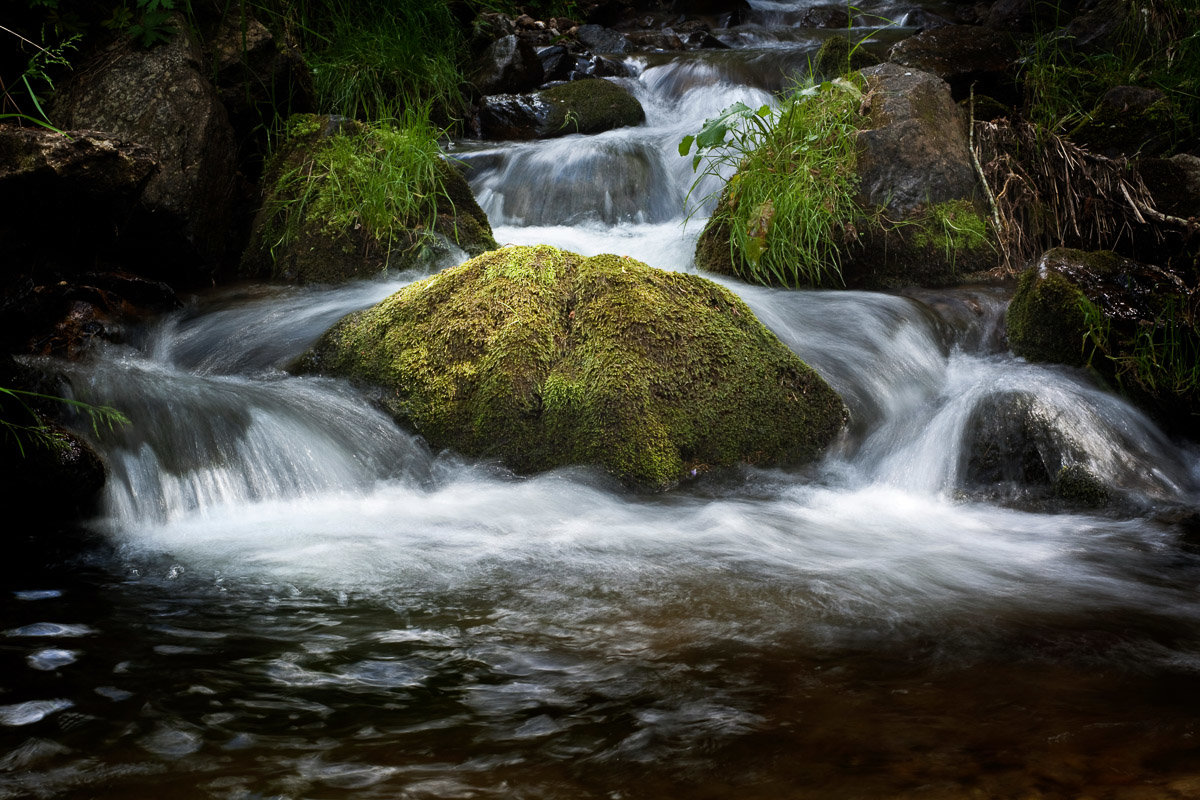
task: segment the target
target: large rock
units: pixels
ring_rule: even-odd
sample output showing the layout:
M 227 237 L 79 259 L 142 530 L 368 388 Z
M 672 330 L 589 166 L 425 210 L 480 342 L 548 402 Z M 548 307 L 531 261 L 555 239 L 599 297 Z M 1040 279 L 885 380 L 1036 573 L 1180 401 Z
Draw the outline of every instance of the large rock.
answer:
M 929 74 L 886 64 L 862 70 L 863 82 L 835 81 L 798 102 L 827 104 L 836 122 L 826 125 L 821 114 L 807 111 L 786 137 L 771 139 L 763 152 L 793 153 L 791 162 L 781 164 L 751 156 L 743 160 L 737 177 L 728 184 L 696 246 L 695 264 L 702 270 L 734 275 L 751 281 L 792 285 L 838 285 L 869 289 L 954 285 L 962 276 L 996 266 L 992 235 L 974 197 L 975 174 L 969 158 L 965 125 L 945 82 Z M 758 169 L 766 176 L 800 174 L 788 183 L 809 182 L 804 198 L 823 197 L 821 204 L 807 203 L 807 210 L 795 211 L 801 201 L 782 202 L 778 196 L 763 197 L 765 181 L 755 181 L 749 172 Z M 818 253 L 801 269 L 794 268 L 804 254 L 789 244 L 794 241 L 818 242 L 825 251 L 810 246 L 804 253 Z M 810 158 L 808 141 L 820 141 L 823 151 L 838 156 Z M 739 240 L 751 241 L 758 253 L 742 253 Z M 846 183 L 848 174 L 858 189 L 828 190 Z M 744 225 L 746 237 L 734 236 L 734 225 Z M 767 269 L 758 268 L 756 260 L 772 265 Z M 779 280 L 793 271 L 795 279 Z
M 169 41 L 147 50 L 136 49 L 128 42 L 117 43 L 90 67 L 77 73 L 56 98 L 52 116 L 63 128 L 85 128 L 104 132 L 112 137 L 145 145 L 161 165 L 147 184 L 140 199 L 153 218 L 145 236 L 169 246 L 176 235 L 196 259 L 210 263 L 226 255 L 230 243 L 230 201 L 235 190 L 236 150 L 234 135 L 221 100 L 205 73 L 201 53 L 181 16 Z M 162 274 L 176 283 L 193 283 L 200 275 Z
M 1036 265 L 1022 275 L 1006 316 L 1007 335 L 1012 352 L 1030 360 L 1089 367 L 1171 428 L 1194 437 L 1200 433 L 1200 334 L 1194 325 L 1195 292 L 1183 279 L 1161 268 L 1132 261 L 1109 251 L 1091 252 L 1058 248 L 1046 252 Z
M 599 78 L 584 78 L 526 95 L 499 95 L 486 98 L 480 110 L 480 131 L 486 138 L 523 140 L 555 137 L 576 133 L 593 134 L 616 128 L 641 124 L 645 119 L 645 112 L 639 102 L 624 88 L 615 83 Z
M 45 129 L 0 125 L 0 241 L 4 241 L 4 257 L 10 272 L 38 273 L 45 265 L 86 270 L 98 257 L 127 262 L 141 244 L 137 237 L 124 235 L 128 226 L 139 229 L 137 217 L 142 211 L 140 200 L 148 182 L 156 177 L 160 168 L 153 152 L 147 147 L 116 140 L 105 134 L 92 131 L 71 131 L 65 135 Z M 0 275 L 0 285 L 9 277 Z
M 471 72 L 472 82 L 483 95 L 503 93 L 519 93 L 538 87 L 543 81 L 543 67 L 534 48 L 514 33 L 501 37 L 488 46 L 474 64 Z
M 449 447 L 472 456 L 498 459 L 522 474 L 572 464 L 599 464 L 633 486 L 660 490 L 706 468 L 737 463 L 799 463 L 817 458 L 844 424 L 845 410 L 839 397 L 755 318 L 749 308 L 727 290 L 694 275 L 657 270 L 614 254 L 587 258 L 546 246 L 499 249 L 412 285 L 379 304 L 342 320 L 295 366 L 298 371 L 342 375 L 380 388 L 383 405 L 401 422 L 423 434 L 434 447 Z
M 208 46 L 217 90 L 241 140 L 247 139 L 271 127 L 277 118 L 287 117 L 290 113 L 310 111 L 313 105 L 311 79 L 307 68 L 296 46 L 278 40 L 268 28 L 247 13 L 226 14 Z
M 304 283 L 333 283 L 375 276 L 388 269 L 403 270 L 433 261 L 448 241 L 473 256 L 496 246 L 487 217 L 475 200 L 463 175 L 440 158 L 432 168 L 436 175 L 404 187 L 372 188 L 369 176 L 382 174 L 379 158 L 397 158 L 399 149 L 408 146 L 404 133 L 330 116 L 296 115 L 289 121 L 287 139 L 272 157 L 263 177 L 264 201 L 254 221 L 250 243 L 242 258 L 242 271 L 246 276 Z M 434 212 L 403 216 L 390 201 L 404 191 L 436 198 Z M 401 171 L 389 181 L 406 177 Z
M 862 70 L 867 82 L 867 126 L 858 136 L 858 171 L 861 192 L 866 202 L 886 209 L 894 215 L 905 215 L 922 206 L 973 198 L 976 190 L 976 175 L 970 159 L 964 117 L 952 99 L 948 84 L 934 75 L 888 63 Z
M 969 97 L 972 86 L 977 94 L 1013 101 L 1017 100 L 1014 82 L 1017 53 L 1010 35 L 987 27 L 963 25 L 948 25 L 924 31 L 898 42 L 889 52 L 889 60 L 904 67 L 936 75 L 950 85 L 953 99 L 961 101 Z

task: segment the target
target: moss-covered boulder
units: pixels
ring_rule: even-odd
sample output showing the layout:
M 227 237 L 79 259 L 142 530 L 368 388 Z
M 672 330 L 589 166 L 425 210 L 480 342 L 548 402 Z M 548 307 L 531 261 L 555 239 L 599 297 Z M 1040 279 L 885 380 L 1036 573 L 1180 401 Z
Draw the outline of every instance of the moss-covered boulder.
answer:
M 576 133 L 593 134 L 617 128 L 638 125 L 645 121 L 645 112 L 638 100 L 627 90 L 616 83 L 600 78 L 585 78 L 523 95 L 499 95 L 485 98 L 479 114 L 480 131 L 486 138 L 522 140 L 550 138 Z
M 302 114 L 290 118 L 284 142 L 269 159 L 263 178 L 263 203 L 255 218 L 250 243 L 242 258 L 241 271 L 245 276 L 303 283 L 333 283 L 378 275 L 385 270 L 404 270 L 430 261 L 451 242 L 472 256 L 496 247 L 487 217 L 475 200 L 464 177 L 441 157 L 435 130 L 419 122 L 408 127 L 371 126 L 337 117 Z
M 1006 327 L 1011 351 L 1029 360 L 1089 367 L 1168 426 L 1193 437 L 1200 434 L 1200 335 L 1195 318 L 1200 300 L 1183 279 L 1160 267 L 1135 262 L 1108 251 L 1089 252 L 1058 247 L 1045 253 L 1036 265 L 1023 273 L 1007 312 Z
M 433 446 L 452 448 L 471 456 L 497 459 L 523 474 L 571 464 L 599 464 L 632 486 L 660 490 L 709 467 L 741 463 L 801 463 L 817 458 L 844 424 L 845 408 L 837 394 L 757 320 L 747 306 L 724 288 L 697 276 L 654 269 L 631 259 L 608 254 L 588 258 L 547 246 L 498 249 L 412 285 L 371 308 L 342 319 L 293 369 L 344 376 L 382 389 L 381 402 L 397 420 L 423 434 Z

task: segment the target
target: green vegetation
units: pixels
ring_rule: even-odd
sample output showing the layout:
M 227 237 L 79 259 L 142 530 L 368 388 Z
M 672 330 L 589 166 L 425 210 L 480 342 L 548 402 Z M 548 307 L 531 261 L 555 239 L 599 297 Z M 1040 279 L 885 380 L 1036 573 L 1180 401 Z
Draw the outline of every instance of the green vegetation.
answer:
M 987 223 L 972 203 L 966 200 L 954 200 L 932 206 L 915 221 L 901 224 L 916 226 L 910 240 L 918 248 L 937 250 L 944 256 L 944 260 L 954 269 L 961 254 L 983 251 L 995 252 Z
M 443 158 L 438 143 L 440 131 L 431 124 L 424 109 L 406 110 L 399 125 L 373 125 L 325 116 L 295 115 L 289 122 L 282 141 L 267 164 L 264 181 L 269 191 L 256 221 L 255 247 L 248 249 L 244 269 L 247 273 L 303 281 L 340 281 L 352 276 L 366 277 L 388 267 L 407 268 L 443 236 L 474 255 L 495 246 L 487 221 L 461 176 Z
M 459 86 L 462 79 L 459 66 L 463 38 L 444 0 L 305 0 L 276 4 L 286 26 L 298 33 L 307 63 L 311 67 L 318 111 L 369 121 L 377 121 L 400 116 L 404 110 L 429 104 L 447 122 L 460 116 L 464 103 Z
M 1068 33 L 1058 28 L 1037 35 L 1021 74 L 1026 93 L 1024 116 L 1047 131 L 1099 147 L 1115 127 L 1123 133 L 1133 127 L 1139 141 L 1121 142 L 1123 149 L 1134 151 L 1151 139 L 1165 136 L 1169 144 L 1178 144 L 1197 134 L 1200 109 L 1200 29 L 1195 22 L 1195 5 L 1181 0 L 1150 0 L 1144 4 L 1110 0 L 1101 11 L 1122 18 L 1119 28 L 1102 47 L 1077 47 Z M 1161 90 L 1165 99 L 1150 107 L 1136 120 L 1105 110 L 1100 100 L 1110 88 L 1129 85 Z
M 69 67 L 68 53 L 77 49 L 81 33 L 67 33 L 57 37 L 43 29 L 43 37 L 51 36 L 52 41 L 45 46 L 36 43 L 15 31 L 0 25 L 0 32 L 17 39 L 18 49 L 33 49 L 16 81 L 20 85 L 10 88 L 0 73 L 0 120 L 11 119 L 33 123 L 57 131 L 44 110 L 43 103 L 46 95 L 55 89 L 52 74 L 55 69 Z
M 409 286 L 376 306 L 341 320 L 295 368 L 344 376 L 379 387 L 384 405 L 399 421 L 415 428 L 435 447 L 449 447 L 471 456 L 499 459 L 518 472 L 533 472 L 570 464 L 599 464 L 634 486 L 661 490 L 707 467 L 745 462 L 803 462 L 817 457 L 843 424 L 845 410 L 838 396 L 756 319 L 748 307 L 727 290 L 698 276 L 653 269 L 632 259 L 610 255 L 587 258 L 547 246 L 498 249 Z
M 330 234 L 361 228 L 390 251 L 402 233 L 413 229 L 431 233 L 436 222 L 438 197 L 445 194 L 438 132 L 420 111 L 408 111 L 399 127 L 358 125 L 333 135 L 321 137 L 315 127 L 320 117 L 302 116 L 293 121 L 287 133 L 288 138 L 317 136 L 320 140 L 306 150 L 303 158 L 279 175 L 265 204 L 276 223 L 269 229 L 266 244 L 271 251 L 295 242 L 302 224 L 317 224 Z
M 51 402 L 67 406 L 70 410 L 87 416 L 94 432 L 98 434 L 101 427 L 111 429 L 119 424 L 126 424 L 130 421 L 123 413 L 107 406 L 97 406 L 69 398 L 10 388 L 0 387 L 0 397 L 8 407 L 0 411 L 0 430 L 3 434 L 3 439 L 12 441 L 23 458 L 26 454 L 26 446 L 33 446 L 60 452 L 71 445 L 63 431 L 51 425 L 31 406 L 31 402 Z
M 856 161 L 856 137 L 862 90 L 854 81 L 838 79 L 829 82 L 800 84 L 787 93 L 776 110 L 766 106 L 753 110 L 739 103 L 707 122 L 698 135 L 683 138 L 679 154 L 687 156 L 695 145 L 693 168 L 700 173 L 692 188 L 693 193 L 705 177 L 719 177 L 731 169 L 738 170 L 722 191 L 710 224 L 729 230 L 730 261 L 745 267 L 743 277 L 762 284 L 819 285 L 841 282 L 840 244 L 849 233 L 844 226 L 862 213 L 854 199 L 857 190 Z

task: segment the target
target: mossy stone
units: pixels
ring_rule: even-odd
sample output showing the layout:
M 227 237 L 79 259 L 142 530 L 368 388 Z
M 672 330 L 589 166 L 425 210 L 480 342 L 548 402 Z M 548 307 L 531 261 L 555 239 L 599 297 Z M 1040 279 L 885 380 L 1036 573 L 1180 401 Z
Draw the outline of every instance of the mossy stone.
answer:
M 640 125 L 645 119 L 645 112 L 638 100 L 623 87 L 601 78 L 584 78 L 539 91 L 535 96 L 548 106 L 547 116 L 542 127 L 546 130 L 588 134 L 597 133 L 621 127 Z
M 1083 308 L 1086 297 L 1076 284 L 1057 271 L 1047 269 L 1043 266 L 1029 269 L 1020 277 L 1017 288 L 1006 313 L 1006 328 L 1010 347 L 1015 354 L 1031 361 L 1056 363 L 1079 366 L 1086 364 L 1084 341 L 1088 328 Z
M 706 468 L 741 463 L 802 463 L 817 458 L 845 423 L 845 407 L 836 393 L 756 319 L 747 306 L 726 289 L 695 275 L 658 270 L 631 259 L 608 254 L 587 258 L 544 245 L 495 250 L 408 287 L 375 306 L 339 321 L 293 369 L 339 375 L 382 388 L 382 403 L 397 420 L 416 429 L 435 447 L 452 448 L 473 457 L 498 459 L 521 474 L 572 464 L 599 464 L 633 487 L 660 490 Z
M 366 226 L 328 217 L 312 210 L 330 206 L 324 195 L 347 190 L 336 181 L 324 178 L 329 168 L 314 167 L 320 161 L 319 149 L 336 136 L 363 142 L 362 159 L 370 159 L 370 129 L 361 122 L 328 115 L 297 114 L 289 119 L 284 143 L 273 155 L 264 169 L 263 184 L 266 201 L 254 219 L 250 243 L 243 255 L 239 271 L 245 276 L 299 283 L 338 283 L 353 279 L 375 277 L 386 270 L 399 271 L 419 266 L 442 242 L 428 235 L 425 221 L 395 219 L 386 239 Z M 438 187 L 432 231 L 472 256 L 497 247 L 486 215 L 476 201 L 464 177 L 444 159 L 434 165 Z M 297 173 L 312 176 L 307 182 L 294 179 Z M 297 207 L 298 220 L 286 218 Z

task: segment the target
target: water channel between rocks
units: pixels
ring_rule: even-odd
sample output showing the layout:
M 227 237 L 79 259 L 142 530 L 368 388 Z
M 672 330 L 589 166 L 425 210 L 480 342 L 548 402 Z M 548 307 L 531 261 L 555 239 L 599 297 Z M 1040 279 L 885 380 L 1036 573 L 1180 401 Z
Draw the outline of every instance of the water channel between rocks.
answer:
M 84 552 L 9 560 L 0 639 L 0 797 L 397 798 L 1199 797 L 1200 558 L 1175 520 L 1200 501 L 1200 459 L 1078 371 L 1021 363 L 1002 349 L 1003 295 L 986 289 L 899 296 L 852 292 L 795 292 L 726 284 L 845 397 L 852 426 L 821 463 L 801 471 L 749 469 L 704 477 L 665 495 L 634 496 L 587 467 L 527 478 L 429 449 L 338 380 L 290 377 L 281 369 L 341 315 L 386 297 L 412 277 L 340 288 L 245 288 L 204 299 L 85 365 L 58 365 L 78 397 L 120 407 L 134 422 L 101 441 L 112 478 Z M 733 32 L 734 51 L 630 59 L 638 77 L 624 79 L 648 110 L 645 126 L 536 143 L 462 144 L 456 149 L 502 244 L 546 242 L 587 254 L 615 251 L 664 268 L 688 270 L 699 222 L 681 226 L 692 171 L 677 142 L 730 102 L 765 103 L 785 72 L 804 70 L 818 34 L 787 28 L 788 3 L 757 3 L 763 24 Z M 1014 396 L 1081 462 L 1108 480 L 1119 512 L 1070 512 L 1022 486 L 972 483 L 977 432 Z

